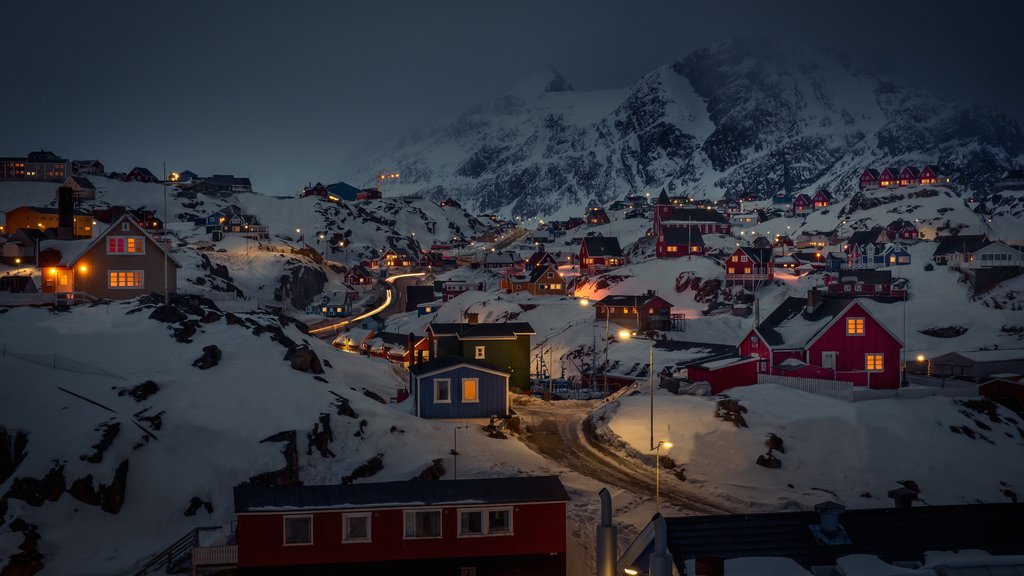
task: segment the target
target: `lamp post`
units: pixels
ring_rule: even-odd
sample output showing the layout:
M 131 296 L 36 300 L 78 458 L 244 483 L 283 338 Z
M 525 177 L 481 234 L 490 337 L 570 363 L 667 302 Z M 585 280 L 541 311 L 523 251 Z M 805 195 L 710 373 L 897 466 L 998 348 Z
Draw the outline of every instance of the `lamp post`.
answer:
M 917 362 L 921 363 L 924 362 L 926 363 L 926 383 L 930 383 L 931 369 L 931 360 L 927 358 L 924 355 L 920 354 L 916 358 Z
M 655 448 L 656 456 L 655 462 L 656 482 L 656 512 L 660 512 L 660 449 L 664 446 L 666 450 L 671 449 L 673 445 L 671 442 L 665 441 L 659 441 Z
M 618 336 L 621 341 L 625 341 L 632 337 L 643 340 L 649 341 L 649 365 L 648 369 L 649 375 L 650 418 L 650 450 L 655 450 L 654 435 L 654 392 L 653 369 L 653 338 L 646 338 L 640 337 L 635 334 L 627 330 L 620 330 Z

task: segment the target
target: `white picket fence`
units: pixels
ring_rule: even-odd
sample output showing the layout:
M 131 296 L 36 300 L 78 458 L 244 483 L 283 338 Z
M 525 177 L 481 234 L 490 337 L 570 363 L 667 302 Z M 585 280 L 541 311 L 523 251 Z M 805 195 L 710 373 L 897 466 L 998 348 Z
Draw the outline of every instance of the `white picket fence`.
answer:
M 807 378 L 791 377 L 763 373 L 758 375 L 758 384 L 774 384 L 806 392 L 833 397 L 849 401 L 852 400 L 854 387 L 853 383 L 833 380 Z

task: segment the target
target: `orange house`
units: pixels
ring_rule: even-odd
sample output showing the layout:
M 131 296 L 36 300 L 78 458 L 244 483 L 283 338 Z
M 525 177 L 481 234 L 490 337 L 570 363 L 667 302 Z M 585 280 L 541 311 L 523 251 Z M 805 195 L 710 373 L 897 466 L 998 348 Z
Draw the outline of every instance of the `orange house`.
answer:
M 525 291 L 533 295 L 566 295 L 566 282 L 555 266 L 549 264 L 534 269 L 530 272 L 506 275 L 500 281 L 500 289 L 508 293 L 513 293 Z
M 43 292 L 56 293 L 80 292 L 94 297 L 118 300 L 132 298 L 154 292 L 163 293 L 165 285 L 165 254 L 166 258 L 166 284 L 168 292 L 176 292 L 177 270 L 181 266 L 153 236 L 127 214 L 116 220 L 93 240 L 49 241 L 40 245 L 40 265 L 43 277 Z
M 6 213 L 6 220 L 4 229 L 12 233 L 21 228 L 44 230 L 50 228 L 58 228 L 58 208 L 21 206 Z M 80 212 L 75 212 L 73 217 L 74 221 L 74 228 L 73 233 L 76 238 L 91 238 L 93 233 L 93 219 L 91 215 Z

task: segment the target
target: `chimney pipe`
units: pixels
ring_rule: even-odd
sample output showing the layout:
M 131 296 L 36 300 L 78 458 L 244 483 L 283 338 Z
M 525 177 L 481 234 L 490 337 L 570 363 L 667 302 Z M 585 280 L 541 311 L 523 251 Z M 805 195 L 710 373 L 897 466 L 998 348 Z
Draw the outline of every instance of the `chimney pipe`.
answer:
M 813 289 L 808 290 L 807 296 L 806 313 L 810 314 L 817 310 L 821 303 L 821 293 L 815 289 L 811 288 Z
M 596 530 L 597 534 L 596 552 L 597 556 L 597 576 L 616 576 L 617 560 L 617 530 L 612 521 L 612 507 L 610 493 L 607 488 L 602 488 L 599 493 L 601 505 L 601 518 Z
M 844 506 L 834 502 L 828 501 L 815 506 L 815 511 L 820 515 L 820 531 L 827 537 L 832 538 L 840 533 L 839 517 L 845 510 Z
M 57 238 L 60 240 L 70 240 L 74 239 L 74 191 L 68 187 L 61 186 L 58 190 L 58 234 Z
M 478 313 L 476 312 L 468 312 L 467 315 L 467 323 L 473 325 L 478 323 Z
M 651 576 L 672 576 L 672 558 L 667 546 L 668 546 L 667 524 L 663 516 L 659 512 L 653 520 L 655 531 L 654 549 L 650 557 L 650 572 Z
M 904 509 L 911 508 L 913 501 L 917 499 L 917 492 L 905 487 L 898 488 L 888 491 L 888 496 L 894 500 L 894 508 L 899 509 Z

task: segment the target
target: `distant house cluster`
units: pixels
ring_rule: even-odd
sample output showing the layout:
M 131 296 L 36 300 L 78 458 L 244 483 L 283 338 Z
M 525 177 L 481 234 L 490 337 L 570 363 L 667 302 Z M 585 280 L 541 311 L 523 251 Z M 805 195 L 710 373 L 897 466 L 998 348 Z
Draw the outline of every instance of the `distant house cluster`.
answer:
M 726 217 L 716 210 L 687 207 L 680 207 L 672 202 L 664 189 L 662 191 L 654 205 L 652 232 L 656 239 L 656 254 L 658 258 L 671 258 L 683 256 L 703 256 L 706 252 L 706 246 L 702 234 L 732 234 L 732 225 Z
M 869 190 L 881 188 L 890 188 L 917 185 L 927 185 L 950 182 L 950 178 L 942 176 L 934 165 L 925 165 L 920 168 L 908 165 L 901 168 L 885 167 L 880 169 L 874 168 L 866 168 L 862 173 L 859 179 L 859 190 Z
M 180 191 L 181 196 L 195 198 L 198 193 L 214 196 L 226 196 L 238 193 L 252 193 L 251 179 L 244 177 L 238 177 L 228 174 L 217 174 L 207 177 L 201 177 L 190 171 L 172 174 L 170 179 Z
M 21 180 L 62 182 L 72 174 L 72 166 L 69 160 L 58 156 L 51 151 L 39 150 L 30 153 L 23 157 L 0 157 L 0 180 Z
M 795 215 L 806 215 L 818 210 L 824 209 L 831 205 L 833 201 L 831 194 L 826 189 L 818 189 L 812 196 L 805 193 L 798 194 L 793 198 L 792 205 L 792 210 Z

